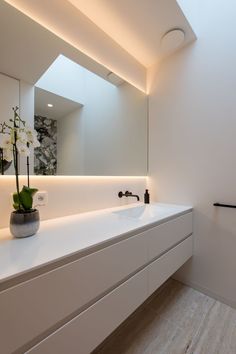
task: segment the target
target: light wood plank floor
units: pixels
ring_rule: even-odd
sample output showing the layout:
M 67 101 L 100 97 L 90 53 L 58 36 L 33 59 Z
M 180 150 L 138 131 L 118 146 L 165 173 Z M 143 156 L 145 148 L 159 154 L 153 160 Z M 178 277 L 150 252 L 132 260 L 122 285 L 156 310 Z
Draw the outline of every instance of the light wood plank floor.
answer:
M 149 302 L 144 304 L 141 308 L 128 319 L 98 348 L 92 354 L 236 354 L 236 310 L 174 280 L 169 280 L 165 286 Z

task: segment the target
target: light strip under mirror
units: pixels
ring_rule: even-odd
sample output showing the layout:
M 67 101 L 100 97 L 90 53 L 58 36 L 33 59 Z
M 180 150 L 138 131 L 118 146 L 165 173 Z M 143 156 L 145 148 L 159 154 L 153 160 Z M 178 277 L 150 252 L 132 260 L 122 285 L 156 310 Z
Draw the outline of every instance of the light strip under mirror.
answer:
M 105 68 L 9 5 L 1 3 L 0 20 L 0 30 L 18 43 L 15 54 L 13 42 L 10 49 L 5 43 L 1 43 L 3 50 L 0 60 L 0 71 L 6 75 L 0 75 L 0 85 L 3 76 L 8 75 L 16 78 L 16 83 L 20 88 L 20 112 L 23 119 L 36 128 L 41 146 L 31 152 L 30 163 L 31 174 L 44 175 L 83 176 L 143 176 L 147 174 L 147 95 Z M 8 103 L 3 116 L 11 118 L 11 108 L 15 105 Z M 14 29 L 4 20 L 4 16 L 14 22 Z M 0 97 L 1 108 L 8 101 Z M 20 174 L 26 174 L 25 168 L 21 168 Z M 11 168 L 3 173 L 12 174 Z M 17 56 L 19 46 L 22 50 L 21 54 Z M 11 62 L 7 61 L 8 57 L 12 58 Z

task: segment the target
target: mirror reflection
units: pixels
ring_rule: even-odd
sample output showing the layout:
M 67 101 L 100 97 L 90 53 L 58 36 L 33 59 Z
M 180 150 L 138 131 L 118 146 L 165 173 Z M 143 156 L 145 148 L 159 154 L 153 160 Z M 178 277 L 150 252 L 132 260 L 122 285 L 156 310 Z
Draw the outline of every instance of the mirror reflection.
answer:
M 5 43 L 1 43 L 4 54 L 0 59 L 0 115 L 0 122 L 12 118 L 12 107 L 19 106 L 21 117 L 36 129 L 41 146 L 31 151 L 30 162 L 30 173 L 40 175 L 145 175 L 147 171 L 147 95 L 136 88 L 69 45 L 22 14 L 11 9 L 3 6 L 0 21 L 6 10 L 8 18 L 12 15 L 15 25 L 14 30 L 5 22 L 0 22 L 0 31 L 15 31 L 16 39 L 22 47 L 29 47 L 26 54 L 23 50 L 17 65 L 11 51 L 12 62 L 7 61 L 7 56 L 9 49 Z M 36 58 L 32 40 L 27 33 L 37 34 L 39 39 L 38 46 L 42 52 L 41 57 Z M 12 165 L 2 161 L 0 165 L 1 174 L 13 174 Z M 22 162 L 21 174 L 25 173 Z
M 116 85 L 98 76 L 61 55 L 55 61 L 35 85 L 35 113 L 34 122 L 35 128 L 38 132 L 41 146 L 35 150 L 34 163 L 34 173 L 46 175 L 103 175 L 122 174 L 127 171 L 131 174 L 138 174 L 146 169 L 146 142 L 144 138 L 146 133 L 146 95 L 117 77 Z

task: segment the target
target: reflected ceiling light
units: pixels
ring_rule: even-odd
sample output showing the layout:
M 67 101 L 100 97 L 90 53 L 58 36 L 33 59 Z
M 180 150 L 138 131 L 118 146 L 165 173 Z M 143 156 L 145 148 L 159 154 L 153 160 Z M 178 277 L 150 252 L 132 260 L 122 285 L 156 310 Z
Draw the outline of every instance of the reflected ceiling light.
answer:
M 51 108 L 53 107 L 53 104 L 48 103 L 47 106 Z
M 161 40 L 161 48 L 163 52 L 168 53 L 173 51 L 179 48 L 184 42 L 185 36 L 185 32 L 181 29 L 172 29 L 167 32 L 164 35 Z

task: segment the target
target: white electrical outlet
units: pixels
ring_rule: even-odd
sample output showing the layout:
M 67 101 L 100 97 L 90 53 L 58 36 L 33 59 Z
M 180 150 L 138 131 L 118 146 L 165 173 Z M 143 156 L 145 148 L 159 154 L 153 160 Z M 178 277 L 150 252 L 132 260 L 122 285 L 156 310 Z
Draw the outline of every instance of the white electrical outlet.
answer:
M 43 206 L 47 205 L 48 201 L 48 192 L 46 191 L 39 191 L 35 194 L 34 199 L 34 205 L 35 207 L 39 206 Z

